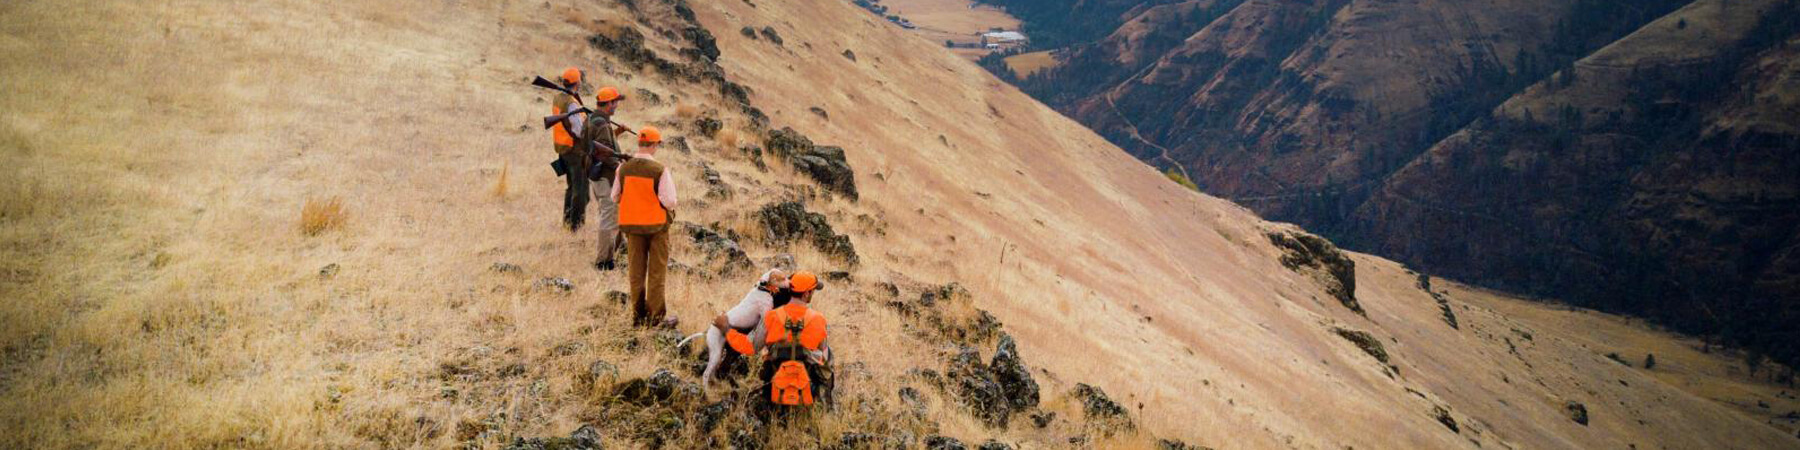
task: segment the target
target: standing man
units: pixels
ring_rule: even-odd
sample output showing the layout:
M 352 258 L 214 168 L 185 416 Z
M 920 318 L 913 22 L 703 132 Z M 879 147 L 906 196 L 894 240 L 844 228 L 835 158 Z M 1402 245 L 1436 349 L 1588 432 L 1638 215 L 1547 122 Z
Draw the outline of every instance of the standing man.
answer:
M 662 140 L 658 129 L 646 126 L 639 132 L 638 151 L 633 157 L 619 166 L 612 180 L 610 198 L 619 204 L 619 228 L 625 234 L 628 253 L 628 277 L 633 305 L 634 323 L 639 326 L 674 325 L 674 317 L 665 318 L 664 285 L 669 253 L 668 228 L 677 205 L 677 191 L 670 171 L 653 158 Z
M 588 179 L 589 162 L 586 154 L 576 150 L 576 142 L 567 123 L 580 121 L 572 118 L 552 126 L 554 149 L 566 169 L 567 185 L 565 192 L 563 219 L 566 227 L 571 231 L 577 230 L 582 226 L 589 194 Z M 573 96 L 559 92 L 553 99 L 552 114 L 559 115 L 569 111 L 571 106 L 577 103 Z M 582 75 L 580 70 L 574 67 L 569 67 L 563 72 L 561 79 L 565 87 L 571 92 L 576 92 L 581 81 Z
M 618 226 L 618 206 L 608 192 L 612 184 L 611 180 L 618 169 L 622 152 L 616 138 L 629 130 L 612 122 L 611 119 L 624 98 L 615 87 L 608 86 L 600 89 L 596 94 L 596 103 L 592 113 L 581 130 L 582 141 L 594 161 L 592 193 L 597 202 L 598 252 L 594 265 L 597 270 L 606 271 L 615 269 L 615 253 L 624 240 Z

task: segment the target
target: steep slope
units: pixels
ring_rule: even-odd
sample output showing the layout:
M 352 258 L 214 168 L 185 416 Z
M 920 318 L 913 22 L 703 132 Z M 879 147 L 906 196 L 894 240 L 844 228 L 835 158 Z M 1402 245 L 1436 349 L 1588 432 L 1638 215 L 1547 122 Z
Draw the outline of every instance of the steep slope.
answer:
M 1666 324 L 1795 361 L 1797 339 L 1788 328 L 1790 284 L 1791 219 L 1790 127 L 1747 126 L 1734 110 L 1779 110 L 1794 86 L 1779 81 L 1783 44 L 1794 32 L 1780 20 L 1800 14 L 1787 2 L 1620 2 L 1597 0 L 1549 4 L 1500 1 L 1465 4 L 1433 2 L 1150 2 L 1107 39 L 1058 51 L 1062 64 L 1019 82 L 1023 89 L 1100 132 L 1140 158 L 1162 167 L 1180 167 L 1202 190 L 1239 202 L 1274 220 L 1292 221 L 1362 249 L 1484 285 L 1567 298 L 1578 303 L 1655 318 Z M 1426 183 L 1419 168 L 1448 164 L 1433 147 L 1476 148 L 1491 155 L 1484 168 L 1442 169 Z M 1730 186 L 1748 200 L 1688 208 L 1684 203 L 1718 203 L 1713 198 L 1684 200 L 1694 189 L 1688 183 Z M 1737 170 L 1699 154 L 1763 155 L 1765 172 Z M 1502 155 L 1540 155 L 1553 166 L 1542 170 L 1498 169 Z M 1545 147 L 1598 152 L 1585 159 L 1544 151 Z M 1514 126 L 1528 108 L 1541 126 Z M 1719 84 L 1727 80 L 1752 86 L 1741 89 Z M 1222 16 L 1208 12 L 1236 5 Z
M 558 181 L 546 172 L 547 138 L 533 124 L 548 104 L 524 79 L 579 61 L 597 82 L 623 85 L 632 100 L 621 122 L 659 125 L 687 143 L 660 155 L 683 176 L 682 221 L 741 242 L 745 258 L 760 266 L 790 252 L 802 267 L 846 271 L 823 295 L 844 371 L 846 406 L 819 418 L 819 434 L 878 427 L 1032 446 L 1148 446 L 1150 436 L 1228 448 L 1393 448 L 1792 447 L 1795 438 L 1594 353 L 1456 298 L 1437 299 L 1396 263 L 1337 250 L 1225 201 L 1179 188 L 1104 140 L 932 43 L 910 37 L 844 2 L 509 2 L 474 4 L 94 1 L 8 3 L 0 16 L 0 132 L 4 132 L 4 284 L 0 430 L 28 447 L 497 447 L 516 437 L 566 433 L 582 423 L 600 426 L 613 446 L 721 446 L 722 430 L 701 430 L 698 410 L 676 417 L 619 398 L 633 380 L 685 361 L 665 353 L 667 334 L 630 329 L 608 292 L 623 286 L 622 274 L 588 270 L 594 237 L 557 228 Z M 1043 410 L 1063 413 L 1042 430 L 1025 422 L 990 428 L 915 376 L 953 353 L 885 304 L 955 281 L 973 304 L 997 316 L 1045 387 Z M 730 252 L 678 235 L 670 307 L 692 327 L 736 298 L 750 275 L 730 272 Z M 773 145 L 783 126 L 845 151 L 858 196 L 783 164 Z M 848 237 L 860 263 L 775 236 L 763 208 L 793 201 Z M 1086 425 L 1076 383 L 1100 386 L 1122 405 L 1138 429 L 1109 438 Z M 349 210 L 343 225 L 313 236 L 296 229 L 301 204 L 339 197 Z M 926 391 L 919 420 L 893 415 L 913 387 Z M 713 31 L 720 57 L 711 63 L 694 23 Z M 783 42 L 725 31 L 771 27 Z M 1585 425 L 1569 418 L 1570 404 L 1585 405 Z M 702 393 L 710 401 L 730 395 L 721 387 Z M 1347 291 L 1363 314 L 1333 295 Z
M 1790 361 L 1800 357 L 1800 332 L 1791 327 L 1800 317 L 1800 274 L 1792 262 L 1800 250 L 1800 150 L 1796 77 L 1797 8 L 1794 2 L 1701 2 L 1688 6 L 1603 49 L 1501 105 L 1492 115 L 1447 139 L 1384 183 L 1379 193 L 1357 211 L 1358 235 L 1373 237 L 1370 250 L 1432 267 L 1450 276 L 1494 282 L 1507 287 L 1566 293 L 1604 309 L 1634 312 Z

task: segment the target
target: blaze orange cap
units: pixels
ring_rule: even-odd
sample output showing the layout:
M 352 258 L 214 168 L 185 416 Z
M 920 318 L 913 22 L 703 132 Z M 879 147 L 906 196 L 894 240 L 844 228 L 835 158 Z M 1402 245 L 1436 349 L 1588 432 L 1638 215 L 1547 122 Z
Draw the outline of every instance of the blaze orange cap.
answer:
M 596 101 L 602 103 L 623 99 L 623 97 L 614 86 L 608 86 L 600 89 L 596 94 Z
M 654 143 L 659 143 L 663 140 L 660 132 L 656 127 L 647 126 L 639 131 L 639 144 L 642 145 Z
M 790 278 L 791 290 L 797 293 L 802 293 L 812 291 L 821 287 L 817 277 L 813 272 L 804 270 L 794 273 Z
M 570 67 L 564 70 L 561 77 L 567 84 L 575 84 L 581 82 L 581 71 L 574 67 Z

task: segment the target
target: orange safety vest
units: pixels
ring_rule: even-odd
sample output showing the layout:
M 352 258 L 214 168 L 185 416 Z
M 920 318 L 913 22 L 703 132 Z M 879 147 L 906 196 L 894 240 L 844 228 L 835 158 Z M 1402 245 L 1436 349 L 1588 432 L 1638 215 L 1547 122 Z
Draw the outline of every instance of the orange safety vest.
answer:
M 795 322 L 796 328 L 800 329 L 797 344 L 807 350 L 818 350 L 827 337 L 825 316 L 799 303 L 789 303 L 764 315 L 765 344 L 771 346 L 784 343 L 793 338 L 788 330 L 789 322 Z
M 807 360 L 805 355 L 799 354 L 801 350 L 818 350 L 826 338 L 826 320 L 822 314 L 796 303 L 789 303 L 764 315 L 765 341 L 771 349 L 771 357 L 780 364 L 769 380 L 771 401 L 776 404 L 789 406 L 810 405 L 814 403 L 812 374 L 807 370 Z
M 559 122 L 553 126 L 553 141 L 555 145 L 566 147 L 573 146 L 575 142 L 574 138 L 565 127 L 565 123 Z M 552 106 L 552 114 L 556 115 L 564 113 L 572 100 L 565 94 L 558 94 L 556 99 Z
M 665 169 L 660 163 L 644 158 L 635 158 L 621 165 L 619 172 L 621 187 L 618 222 L 622 231 L 638 234 L 653 234 L 664 230 L 668 222 L 668 213 L 661 203 L 658 193 L 660 189 L 659 181 Z

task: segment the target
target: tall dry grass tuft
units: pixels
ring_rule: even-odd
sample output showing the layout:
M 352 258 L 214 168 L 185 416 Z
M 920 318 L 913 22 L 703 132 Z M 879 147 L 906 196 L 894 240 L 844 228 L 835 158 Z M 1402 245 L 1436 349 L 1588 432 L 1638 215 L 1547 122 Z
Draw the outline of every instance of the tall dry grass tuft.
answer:
M 721 149 L 729 150 L 733 150 L 737 149 L 740 138 L 740 132 L 734 129 L 723 129 L 717 134 L 715 139 L 720 145 Z
M 304 203 L 301 211 L 300 226 L 302 233 L 308 236 L 315 236 L 334 229 L 340 228 L 347 219 L 347 212 L 340 197 L 334 196 L 328 199 L 320 200 L 309 197 Z
M 503 165 L 493 189 L 494 196 L 503 200 L 507 198 L 509 193 L 509 178 L 510 160 Z
M 698 116 L 700 112 L 700 108 L 698 106 L 684 103 L 676 107 L 675 110 L 676 115 L 684 120 L 690 120 Z

